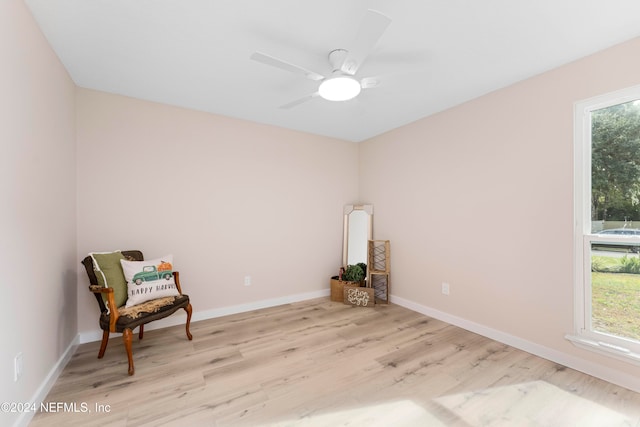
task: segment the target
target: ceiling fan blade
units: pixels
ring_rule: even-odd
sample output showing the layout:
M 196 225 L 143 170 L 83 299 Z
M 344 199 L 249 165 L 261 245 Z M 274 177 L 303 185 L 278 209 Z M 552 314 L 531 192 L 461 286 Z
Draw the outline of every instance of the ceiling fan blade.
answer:
M 323 80 L 324 76 L 314 72 L 293 64 L 287 62 L 271 56 L 258 52 L 254 52 L 250 57 L 250 59 L 291 72 L 298 74 L 303 74 L 307 78 L 311 80 L 318 81 Z
M 304 97 L 291 102 L 283 105 L 278 108 L 282 109 L 289 109 L 308 101 L 320 95 L 317 91 L 315 93 L 308 95 Z
M 354 75 L 376 44 L 391 22 L 390 18 L 375 10 L 369 9 L 366 14 L 362 25 L 359 30 L 355 40 L 349 51 L 348 55 L 340 68 L 346 74 Z

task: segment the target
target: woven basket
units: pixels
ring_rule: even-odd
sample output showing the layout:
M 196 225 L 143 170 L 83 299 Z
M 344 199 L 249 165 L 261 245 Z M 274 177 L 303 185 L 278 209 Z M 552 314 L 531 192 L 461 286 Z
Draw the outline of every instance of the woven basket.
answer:
M 331 288 L 330 297 L 331 301 L 340 302 L 344 302 L 344 286 L 359 286 L 362 284 L 359 282 L 353 282 L 343 281 L 336 279 L 331 278 Z

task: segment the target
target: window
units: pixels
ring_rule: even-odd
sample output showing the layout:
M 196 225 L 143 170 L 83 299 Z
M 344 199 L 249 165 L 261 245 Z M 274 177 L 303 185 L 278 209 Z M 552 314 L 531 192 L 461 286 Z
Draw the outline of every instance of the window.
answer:
M 574 110 L 575 166 L 575 332 L 566 338 L 579 346 L 640 364 L 640 86 L 578 102 Z

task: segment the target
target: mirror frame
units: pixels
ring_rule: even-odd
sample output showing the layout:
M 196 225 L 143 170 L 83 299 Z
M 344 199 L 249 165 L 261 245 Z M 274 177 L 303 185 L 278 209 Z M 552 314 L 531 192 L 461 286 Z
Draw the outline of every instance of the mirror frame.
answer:
M 349 215 L 354 211 L 364 211 L 367 215 L 368 224 L 367 225 L 367 240 L 371 240 L 373 236 L 373 205 L 369 204 L 363 204 L 359 205 L 344 205 L 343 236 L 343 267 L 347 267 L 348 252 L 349 244 L 348 240 L 349 232 Z

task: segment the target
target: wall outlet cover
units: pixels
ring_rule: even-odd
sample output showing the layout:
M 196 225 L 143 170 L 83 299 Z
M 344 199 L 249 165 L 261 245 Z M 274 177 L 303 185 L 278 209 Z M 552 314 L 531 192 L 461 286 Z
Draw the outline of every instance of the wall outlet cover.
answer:
M 450 287 L 449 283 L 443 282 L 442 285 L 442 294 L 447 295 L 451 294 L 450 293 Z

